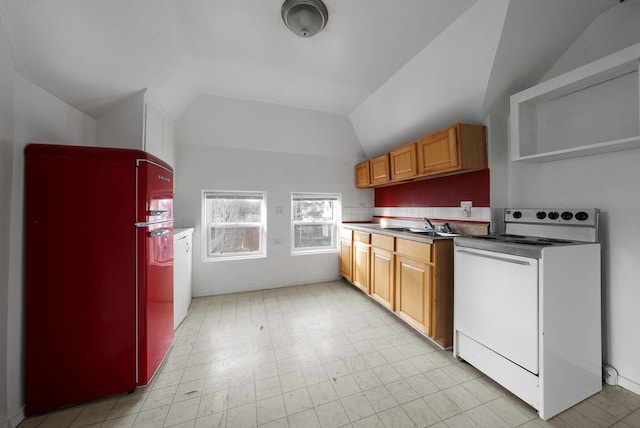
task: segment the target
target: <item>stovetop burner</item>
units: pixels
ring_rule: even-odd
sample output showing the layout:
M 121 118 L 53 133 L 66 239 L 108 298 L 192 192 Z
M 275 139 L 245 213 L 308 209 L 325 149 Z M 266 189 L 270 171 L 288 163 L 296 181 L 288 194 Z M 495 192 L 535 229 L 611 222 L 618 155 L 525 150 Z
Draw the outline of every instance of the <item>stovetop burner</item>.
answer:
M 574 243 L 574 241 L 568 240 L 551 238 L 528 236 L 508 234 L 498 234 L 494 235 L 485 235 L 475 236 L 474 238 L 500 242 L 504 242 L 529 245 L 547 246 L 560 245 L 565 245 Z
M 455 242 L 457 246 L 531 257 L 540 257 L 546 247 L 581 245 L 598 242 L 599 236 L 598 228 L 599 214 L 599 209 L 545 209 L 523 208 L 510 208 L 505 210 L 503 234 L 458 237 Z

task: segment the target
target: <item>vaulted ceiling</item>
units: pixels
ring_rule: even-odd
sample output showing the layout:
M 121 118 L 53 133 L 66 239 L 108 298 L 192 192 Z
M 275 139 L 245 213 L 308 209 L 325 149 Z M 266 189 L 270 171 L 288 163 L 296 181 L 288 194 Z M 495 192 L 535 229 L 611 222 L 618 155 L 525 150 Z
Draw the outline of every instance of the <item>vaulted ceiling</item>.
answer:
M 617 4 L 616 0 L 325 0 L 329 13 L 328 27 L 311 39 L 298 38 L 283 25 L 280 14 L 281 0 L 0 0 L 0 17 L 8 31 L 17 70 L 27 78 L 90 116 L 97 117 L 120 99 L 146 87 L 170 117 L 177 118 L 199 93 L 211 94 L 292 106 L 348 115 L 394 82 L 417 59 L 434 89 L 430 104 L 437 105 L 451 85 L 457 90 L 455 103 L 477 105 L 484 109 L 502 93 L 525 81 L 539 79 L 596 16 Z M 448 83 L 444 51 L 456 59 L 456 74 L 467 73 L 469 82 L 479 75 L 477 84 L 461 85 L 454 79 Z M 482 62 L 473 56 L 482 54 Z

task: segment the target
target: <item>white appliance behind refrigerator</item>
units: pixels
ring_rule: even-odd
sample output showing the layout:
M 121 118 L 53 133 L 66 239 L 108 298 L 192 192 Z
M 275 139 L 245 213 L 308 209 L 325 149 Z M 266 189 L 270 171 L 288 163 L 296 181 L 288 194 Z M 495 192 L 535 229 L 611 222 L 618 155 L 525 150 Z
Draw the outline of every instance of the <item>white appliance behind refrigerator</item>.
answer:
M 174 230 L 174 327 L 175 331 L 187 315 L 192 296 L 192 237 L 194 228 L 178 228 Z

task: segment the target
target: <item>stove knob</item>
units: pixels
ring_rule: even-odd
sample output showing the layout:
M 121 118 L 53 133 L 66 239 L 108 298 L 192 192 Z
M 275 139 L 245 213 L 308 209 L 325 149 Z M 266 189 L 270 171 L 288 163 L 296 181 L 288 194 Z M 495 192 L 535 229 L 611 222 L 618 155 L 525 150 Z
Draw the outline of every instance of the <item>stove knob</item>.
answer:
M 522 216 L 522 212 L 518 211 L 514 211 L 512 215 L 514 219 L 520 219 Z
M 585 211 L 581 211 L 575 214 L 575 218 L 580 221 L 584 221 L 588 219 L 589 217 L 588 213 L 584 212 Z
M 546 214 L 544 211 L 538 211 L 536 214 L 537 219 L 541 219 L 539 220 L 545 219 L 547 215 Z
M 571 212 L 567 211 L 566 211 L 562 213 L 561 216 L 563 220 L 571 220 L 573 218 L 573 214 Z
M 558 219 L 559 217 L 559 213 L 554 211 L 550 211 L 548 215 L 549 219 L 554 220 Z

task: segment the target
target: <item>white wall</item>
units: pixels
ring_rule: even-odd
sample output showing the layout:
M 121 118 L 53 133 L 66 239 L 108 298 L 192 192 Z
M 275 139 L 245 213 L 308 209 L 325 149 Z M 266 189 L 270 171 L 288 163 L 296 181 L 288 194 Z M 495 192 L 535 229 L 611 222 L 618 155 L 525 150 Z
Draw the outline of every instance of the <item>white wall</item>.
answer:
M 107 111 L 98 117 L 96 128 L 96 145 L 104 147 L 112 147 L 142 149 L 144 140 L 144 91 L 141 91 L 129 96 Z
M 407 143 L 457 122 L 478 123 L 482 115 L 484 96 L 492 70 L 497 47 L 501 36 L 505 17 L 510 0 L 480 0 L 472 6 L 349 115 L 355 130 L 369 157 L 374 157 L 386 152 L 392 147 Z
M 175 214 L 177 227 L 194 225 L 193 295 L 206 295 L 267 288 L 334 279 L 338 278 L 338 254 L 290 256 L 290 194 L 297 191 L 342 193 L 343 207 L 373 206 L 373 190 L 357 190 L 354 184 L 354 165 L 363 159 L 364 155 L 346 116 L 334 115 L 320 112 L 212 96 L 200 96 L 176 122 L 177 148 Z M 202 262 L 201 213 L 200 192 L 204 189 L 227 190 L 255 190 L 267 192 L 267 258 L 238 261 Z M 284 207 L 284 215 L 275 215 L 275 207 Z M 282 240 L 282 245 L 276 245 L 275 240 Z
M 9 286 L 9 257 L 11 250 L 9 243 L 10 229 L 10 210 L 13 163 L 13 101 L 14 97 L 13 84 L 13 63 L 10 49 L 0 13 L 0 427 L 8 427 L 9 419 L 14 410 L 16 397 L 10 391 L 7 381 L 8 373 L 14 368 L 8 366 L 8 327 L 7 320 L 10 304 L 8 300 Z M 9 407 L 9 397 L 11 393 L 12 408 Z
M 640 193 L 637 186 L 640 181 L 640 149 L 538 164 L 511 162 L 509 174 L 509 205 L 585 207 L 599 207 L 602 211 L 603 247 L 603 274 L 604 360 L 618 370 L 621 385 L 640 394 L 640 344 L 639 338 L 640 315 L 639 307 L 640 297 L 640 232 L 640 224 L 636 216 L 640 209 Z M 550 77 L 570 70 L 640 41 L 640 1 L 632 0 L 623 3 L 599 16 L 574 43 L 546 75 Z
M 11 187 L 9 229 L 9 244 L 6 325 L 6 349 L 1 349 L 2 353 L 7 356 L 7 418 L 12 427 L 23 417 L 22 411 L 24 390 L 23 381 L 23 302 L 24 296 L 23 273 L 23 185 L 24 164 L 23 151 L 26 145 L 32 142 L 83 145 L 95 145 L 96 129 L 95 120 L 76 110 L 14 72 L 12 78 L 13 104 L 12 108 L 13 118 L 12 161 L 12 175 L 9 181 Z

